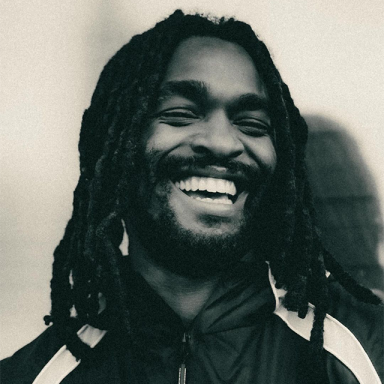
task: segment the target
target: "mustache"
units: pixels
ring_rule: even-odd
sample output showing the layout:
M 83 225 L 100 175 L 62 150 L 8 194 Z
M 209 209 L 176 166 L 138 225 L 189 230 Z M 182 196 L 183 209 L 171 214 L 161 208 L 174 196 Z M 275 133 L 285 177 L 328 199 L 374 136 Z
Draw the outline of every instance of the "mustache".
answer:
M 149 173 L 156 182 L 170 178 L 173 179 L 182 177 L 183 175 L 188 176 L 194 173 L 194 171 L 208 168 L 211 166 L 222 167 L 226 169 L 226 175 L 237 177 L 241 178 L 248 186 L 250 188 L 257 186 L 259 180 L 263 173 L 260 167 L 249 165 L 233 159 L 219 159 L 209 156 L 186 156 L 173 155 L 164 157 L 160 157 L 160 153 L 156 151 L 151 151 L 149 158 L 150 159 L 147 165 L 149 169 Z

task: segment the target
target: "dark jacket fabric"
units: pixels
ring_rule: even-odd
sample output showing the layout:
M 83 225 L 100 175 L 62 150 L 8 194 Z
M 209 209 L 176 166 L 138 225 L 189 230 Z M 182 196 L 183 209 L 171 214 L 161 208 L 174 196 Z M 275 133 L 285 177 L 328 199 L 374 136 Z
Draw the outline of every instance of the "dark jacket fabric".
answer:
M 178 384 L 180 364 L 185 360 L 187 384 L 216 383 L 244 384 L 248 383 L 267 384 L 303 384 L 301 373 L 305 366 L 309 352 L 309 342 L 288 327 L 283 320 L 274 314 L 276 300 L 268 278 L 268 265 L 245 260 L 224 279 L 190 326 L 185 327 L 177 315 L 151 288 L 141 276 L 132 272 L 126 262 L 127 288 L 133 335 L 133 341 L 129 344 L 122 342 L 119 331 L 109 331 L 95 347 L 91 357 L 85 360 L 62 380 L 63 384 L 107 383 L 114 384 L 132 383 L 149 384 Z M 329 313 L 353 333 L 369 357 L 379 376 L 383 381 L 383 308 L 361 304 L 342 290 L 336 282 L 330 283 L 332 302 Z M 32 383 L 38 374 L 62 346 L 53 325 L 35 340 L 1 363 L 1 384 Z M 324 352 L 327 369 L 331 384 L 355 384 L 359 382 L 349 368 L 330 352 Z

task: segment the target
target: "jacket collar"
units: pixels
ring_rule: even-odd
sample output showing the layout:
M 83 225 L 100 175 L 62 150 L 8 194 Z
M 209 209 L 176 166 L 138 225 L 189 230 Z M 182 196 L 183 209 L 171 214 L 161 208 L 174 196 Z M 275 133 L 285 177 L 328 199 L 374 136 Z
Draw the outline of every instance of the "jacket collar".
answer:
M 271 281 L 268 275 L 268 265 L 264 262 L 258 260 L 251 255 L 247 255 L 229 272 L 222 277 L 217 287 L 205 305 L 189 327 L 191 331 L 197 333 L 208 334 L 251 325 L 273 312 L 275 307 L 274 285 L 271 289 Z M 128 296 L 128 304 L 133 322 L 132 326 L 142 332 L 156 338 L 156 333 L 172 339 L 172 334 L 178 341 L 181 334 L 185 331 L 185 327 L 178 316 L 168 305 L 149 285 L 141 276 L 133 271 L 130 265 L 129 256 L 124 259 L 124 267 Z

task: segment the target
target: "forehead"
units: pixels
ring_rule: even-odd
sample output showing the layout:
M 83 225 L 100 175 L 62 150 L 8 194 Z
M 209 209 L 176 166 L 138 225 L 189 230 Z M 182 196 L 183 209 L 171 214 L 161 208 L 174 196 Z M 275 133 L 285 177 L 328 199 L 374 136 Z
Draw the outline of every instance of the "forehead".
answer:
M 209 86 L 214 84 L 215 88 L 218 93 L 227 93 L 230 89 L 232 94 L 241 93 L 247 93 L 251 92 L 266 95 L 265 87 L 251 58 L 244 48 L 237 44 L 213 37 L 191 37 L 181 42 L 175 51 L 169 63 L 163 83 L 170 81 L 195 80 L 201 81 L 205 83 Z

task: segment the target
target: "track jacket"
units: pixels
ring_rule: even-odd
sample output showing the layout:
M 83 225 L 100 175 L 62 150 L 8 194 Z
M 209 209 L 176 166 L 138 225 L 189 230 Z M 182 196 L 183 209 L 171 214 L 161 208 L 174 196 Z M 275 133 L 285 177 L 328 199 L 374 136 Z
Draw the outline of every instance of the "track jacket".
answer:
M 244 260 L 219 286 L 190 326 L 186 328 L 175 313 L 151 288 L 141 276 L 131 271 L 126 261 L 127 288 L 133 335 L 133 344 L 123 343 L 118 331 L 104 331 L 85 325 L 78 330 L 79 337 L 93 348 L 92 357 L 78 362 L 57 337 L 54 326 L 50 327 L 35 340 L 1 363 L 1 384 L 27 383 L 40 384 L 126 384 L 202 384 L 206 383 L 251 384 L 303 384 L 300 374 L 309 353 L 308 344 L 313 318 L 312 306 L 305 319 L 298 318 L 297 314 L 286 310 L 281 304 L 285 291 L 275 289 L 273 277 L 267 265 Z M 325 360 L 331 384 L 380 384 L 383 379 L 383 308 L 360 303 L 340 288 L 337 282 L 330 282 L 332 302 L 325 323 L 324 338 Z

